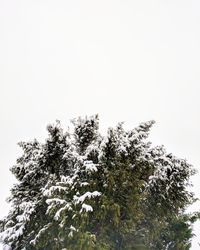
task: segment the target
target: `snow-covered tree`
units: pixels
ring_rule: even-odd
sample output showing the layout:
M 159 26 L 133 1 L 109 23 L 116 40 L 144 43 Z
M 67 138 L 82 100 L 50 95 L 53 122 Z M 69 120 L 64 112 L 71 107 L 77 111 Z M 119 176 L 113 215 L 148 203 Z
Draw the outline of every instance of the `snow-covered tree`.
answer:
M 2 242 L 15 250 L 65 250 L 116 249 L 133 249 L 137 250 L 144 249 L 155 250 L 170 249 L 183 250 L 189 249 L 192 236 L 192 225 L 198 216 L 194 214 L 185 214 L 185 208 L 194 202 L 193 194 L 188 192 L 189 178 L 194 172 L 192 166 L 186 161 L 166 152 L 163 146 L 153 147 L 147 140 L 150 129 L 154 122 L 152 121 L 140 124 L 137 128 L 129 131 L 124 130 L 122 122 L 118 124 L 116 128 L 110 128 L 106 136 L 100 135 L 98 115 L 83 119 L 79 118 L 73 121 L 74 130 L 64 132 L 59 122 L 54 125 L 49 125 L 47 129 L 49 134 L 45 144 L 37 141 L 19 143 L 23 150 L 23 155 L 17 159 L 17 163 L 11 169 L 17 180 L 11 191 L 10 202 L 12 207 L 7 216 L 0 222 L 0 237 Z

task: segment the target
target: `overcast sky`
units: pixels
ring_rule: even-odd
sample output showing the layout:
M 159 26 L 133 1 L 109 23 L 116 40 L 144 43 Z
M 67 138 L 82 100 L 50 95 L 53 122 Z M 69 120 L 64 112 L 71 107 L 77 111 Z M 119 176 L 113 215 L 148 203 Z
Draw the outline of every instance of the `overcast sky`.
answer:
M 21 152 L 16 142 L 37 139 L 44 140 L 46 134 L 46 125 L 59 119 L 65 127 L 71 118 L 99 113 L 102 130 L 121 121 L 125 121 L 128 127 L 135 127 L 138 123 L 152 119 L 156 120 L 156 124 L 152 130 L 150 139 L 156 144 L 164 144 L 169 152 L 186 159 L 200 170 L 200 110 L 200 4 L 199 0 L 100 0 L 70 0 L 17 0 L 0 0 L 0 153 L 0 216 L 6 215 L 8 211 L 8 206 L 4 201 L 7 196 L 14 180 L 9 170 Z M 200 173 L 193 180 L 195 193 L 200 198 Z M 200 240 L 200 233 L 198 233 L 191 250 L 199 250 L 197 243 Z M 200 209 L 198 203 L 194 209 Z M 196 232 L 200 229 L 197 224 Z

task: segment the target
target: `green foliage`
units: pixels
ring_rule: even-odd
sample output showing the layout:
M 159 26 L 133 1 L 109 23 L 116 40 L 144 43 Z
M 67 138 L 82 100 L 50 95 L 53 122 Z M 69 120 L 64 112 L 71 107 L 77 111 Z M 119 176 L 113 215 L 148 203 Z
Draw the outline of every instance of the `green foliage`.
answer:
M 74 131 L 64 133 L 58 121 L 56 125 L 48 125 L 49 136 L 44 144 L 35 141 L 26 143 L 20 143 L 23 153 L 11 170 L 19 182 L 12 188 L 9 200 L 12 204 L 12 208 L 7 217 L 0 222 L 1 238 L 4 243 L 9 245 L 14 250 L 65 250 L 108 250 L 112 249 L 121 250 L 125 249 L 138 250 L 183 250 L 189 249 L 192 237 L 192 225 L 199 216 L 198 214 L 188 214 L 184 212 L 186 207 L 194 202 L 193 194 L 189 193 L 187 189 L 190 176 L 195 172 L 187 161 L 167 153 L 163 147 L 153 147 L 147 140 L 150 129 L 154 122 L 147 122 L 130 131 L 125 131 L 121 122 L 115 129 L 110 128 L 106 137 L 99 134 L 99 125 L 98 116 L 88 118 L 73 120 Z

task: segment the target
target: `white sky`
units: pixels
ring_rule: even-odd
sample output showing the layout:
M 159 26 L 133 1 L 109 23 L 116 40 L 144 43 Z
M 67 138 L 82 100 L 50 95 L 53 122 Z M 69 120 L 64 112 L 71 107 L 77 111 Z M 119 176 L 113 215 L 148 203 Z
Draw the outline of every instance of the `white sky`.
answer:
M 157 122 L 152 130 L 151 139 L 155 144 L 164 144 L 168 151 L 186 159 L 200 170 L 200 159 L 199 155 L 200 141 L 200 101 L 199 97 L 200 89 L 200 1 L 196 0 L 120 0 L 89 0 L 82 1 L 56 0 L 0 0 L 0 150 L 0 215 L 6 215 L 8 211 L 8 206 L 4 201 L 7 196 L 14 180 L 9 170 L 21 152 L 16 143 L 22 140 L 44 139 L 46 135 L 45 129 L 47 124 L 59 119 L 65 124 L 75 117 L 99 113 L 102 127 L 114 126 L 118 121 L 125 121 L 129 127 L 135 127 L 138 123 L 154 118 Z M 194 179 L 196 196 L 200 197 L 200 186 L 199 181 L 200 173 Z M 191 250 L 199 249 L 197 242 L 200 238 L 200 228 L 197 224 L 196 229 L 197 236 Z M 195 209 L 200 208 L 197 203 Z

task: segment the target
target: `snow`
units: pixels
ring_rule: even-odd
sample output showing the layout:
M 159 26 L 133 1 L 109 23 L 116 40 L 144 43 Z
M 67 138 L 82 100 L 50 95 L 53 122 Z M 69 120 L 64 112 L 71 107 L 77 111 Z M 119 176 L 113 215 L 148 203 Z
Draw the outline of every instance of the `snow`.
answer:
M 82 186 L 80 187 L 87 186 L 90 184 L 88 182 L 83 182 L 79 185 Z
M 41 229 L 39 231 L 34 239 L 30 241 L 31 246 L 32 245 L 34 245 L 38 242 L 36 241 L 39 240 L 40 236 L 46 232 L 49 228 L 51 225 L 51 223 L 49 223 L 46 225 Z
M 54 217 L 55 220 L 59 220 L 60 217 L 62 212 L 63 212 L 67 210 L 70 211 L 68 210 L 72 210 L 71 204 L 69 203 L 67 203 L 64 207 L 60 208 L 56 213 Z
M 97 172 L 97 169 L 96 164 L 95 164 L 91 161 L 84 161 L 84 165 L 86 169 L 86 172 Z
M 73 236 L 73 232 L 76 231 L 78 231 L 75 227 L 71 225 L 70 228 L 70 234 L 69 232 L 68 236 L 71 237 Z
M 76 231 L 76 228 L 75 227 L 71 225 L 70 228 L 71 230 Z
M 64 191 L 65 192 L 67 188 L 63 186 L 54 186 L 56 185 L 52 186 L 48 189 L 44 189 L 43 192 L 44 196 L 50 196 L 56 191 L 60 191 L 58 192 Z M 62 184 L 64 183 L 59 183 Z
M 93 197 L 100 196 L 101 194 L 101 193 L 97 191 L 91 192 L 87 191 L 89 192 L 87 192 L 81 196 L 79 197 L 75 195 L 74 198 L 74 199 L 77 204 L 82 203 L 86 200 L 85 199 Z
M 52 199 L 47 199 L 46 202 L 48 205 L 52 203 L 60 204 L 63 205 L 61 204 L 66 204 L 66 201 L 62 199 L 56 198 L 50 198 Z
M 23 234 L 23 232 L 25 228 L 25 226 L 21 223 L 17 223 L 19 224 L 14 225 L 16 226 L 10 227 L 6 229 L 2 232 L 0 234 L 0 241 L 3 241 L 7 239 L 12 240 L 16 239 Z
M 81 214 L 84 210 L 87 212 L 92 212 L 93 210 L 92 206 L 88 205 L 84 203 L 83 202 L 82 207 L 80 211 Z

